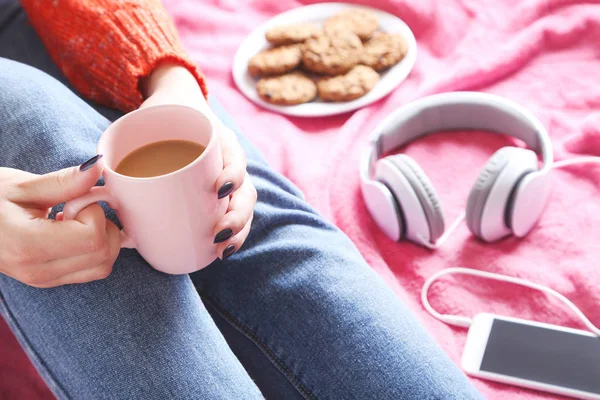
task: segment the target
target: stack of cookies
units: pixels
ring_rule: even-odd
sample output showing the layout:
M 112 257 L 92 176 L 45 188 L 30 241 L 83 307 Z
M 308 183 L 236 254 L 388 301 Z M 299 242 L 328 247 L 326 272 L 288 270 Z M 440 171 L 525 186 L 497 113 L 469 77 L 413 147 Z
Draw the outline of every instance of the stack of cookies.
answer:
M 353 8 L 344 11 L 327 19 L 322 26 L 308 23 L 276 27 L 267 31 L 265 37 L 272 47 L 257 54 L 249 60 L 248 71 L 254 77 L 260 78 L 256 85 L 257 93 L 264 101 L 279 105 L 295 105 L 310 102 L 318 98 L 324 101 L 341 102 L 353 100 L 363 96 L 374 88 L 380 78 L 379 73 L 400 62 L 407 52 L 406 43 L 400 35 L 387 33 L 379 31 L 379 21 L 374 13 L 366 9 Z

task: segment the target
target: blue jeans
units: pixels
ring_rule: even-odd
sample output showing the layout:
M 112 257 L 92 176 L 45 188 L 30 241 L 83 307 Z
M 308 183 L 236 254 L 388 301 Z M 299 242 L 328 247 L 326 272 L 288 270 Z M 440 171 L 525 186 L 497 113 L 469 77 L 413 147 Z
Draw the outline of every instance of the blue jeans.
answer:
M 270 169 L 254 146 L 240 133 L 227 113 L 212 99 L 213 107 L 224 122 L 235 130 L 248 156 L 248 168 L 259 194 L 251 233 L 240 251 L 223 262 L 218 261 L 198 273 L 180 276 L 165 275 L 151 268 L 134 250 L 122 250 L 111 275 L 102 281 L 37 290 L 0 274 L 0 312 L 53 393 L 60 399 L 260 399 L 437 399 L 474 399 L 480 396 L 379 276 L 371 270 L 349 239 L 307 205 L 298 189 L 285 178 Z M 100 134 L 119 113 L 82 100 L 67 87 L 67 82 L 50 60 L 17 5 L 0 2 L 0 58 L 0 106 L 0 165 L 41 174 L 79 164 L 93 155 Z M 114 213 L 107 209 L 108 218 L 115 219 Z

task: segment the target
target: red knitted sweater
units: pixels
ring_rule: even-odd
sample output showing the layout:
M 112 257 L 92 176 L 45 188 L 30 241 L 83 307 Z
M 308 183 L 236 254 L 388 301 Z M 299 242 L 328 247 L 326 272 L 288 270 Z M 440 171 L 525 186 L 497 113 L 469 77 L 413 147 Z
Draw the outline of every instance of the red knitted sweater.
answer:
M 187 56 L 179 40 L 173 23 L 159 0 L 20 0 L 32 24 L 47 48 L 52 58 L 81 95 L 102 104 L 128 111 L 138 108 L 144 99 L 138 87 L 140 78 L 147 77 L 160 62 L 170 61 L 186 67 L 196 78 L 203 92 L 207 94 L 205 80 L 196 66 Z

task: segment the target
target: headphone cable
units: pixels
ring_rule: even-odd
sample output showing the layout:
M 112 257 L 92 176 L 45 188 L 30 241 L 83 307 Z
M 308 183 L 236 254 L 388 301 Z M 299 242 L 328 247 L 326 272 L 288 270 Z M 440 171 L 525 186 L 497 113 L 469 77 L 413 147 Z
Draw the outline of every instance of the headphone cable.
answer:
M 583 156 L 579 157 L 576 157 L 560 161 L 553 162 L 552 168 L 555 169 L 563 168 L 568 166 L 580 164 L 600 164 L 600 157 L 594 156 Z
M 567 298 L 551 288 L 523 279 L 494 273 L 483 271 L 459 267 L 455 267 L 442 270 L 430 277 L 425 283 L 421 292 L 421 301 L 426 310 L 435 318 L 447 324 L 459 327 L 469 327 L 472 322 L 471 318 L 465 317 L 438 313 L 430 304 L 428 298 L 428 292 L 431 285 L 439 278 L 445 275 L 456 274 L 470 275 L 488 279 L 496 280 L 515 284 L 544 292 L 545 294 L 553 296 L 557 298 L 569 308 L 583 323 L 588 329 L 596 335 L 600 337 L 600 329 L 593 324 L 583 313 L 580 309 Z
M 435 250 L 442 246 L 447 239 L 459 226 L 466 218 L 466 212 L 462 211 L 461 213 L 444 233 L 440 237 L 434 244 L 424 238 L 420 233 L 417 237 L 423 246 L 431 250 Z

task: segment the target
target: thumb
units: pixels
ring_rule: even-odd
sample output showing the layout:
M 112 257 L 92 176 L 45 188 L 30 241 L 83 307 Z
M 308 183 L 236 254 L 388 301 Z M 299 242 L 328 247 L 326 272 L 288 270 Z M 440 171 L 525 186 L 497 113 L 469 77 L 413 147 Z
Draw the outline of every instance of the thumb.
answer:
M 72 200 L 88 192 L 97 182 L 101 175 L 103 167 L 97 162 L 103 155 L 96 155 L 79 166 L 64 169 L 44 175 L 34 175 L 29 179 L 19 185 L 19 194 L 12 199 L 17 202 L 34 204 L 45 207 L 50 207 L 60 203 Z

